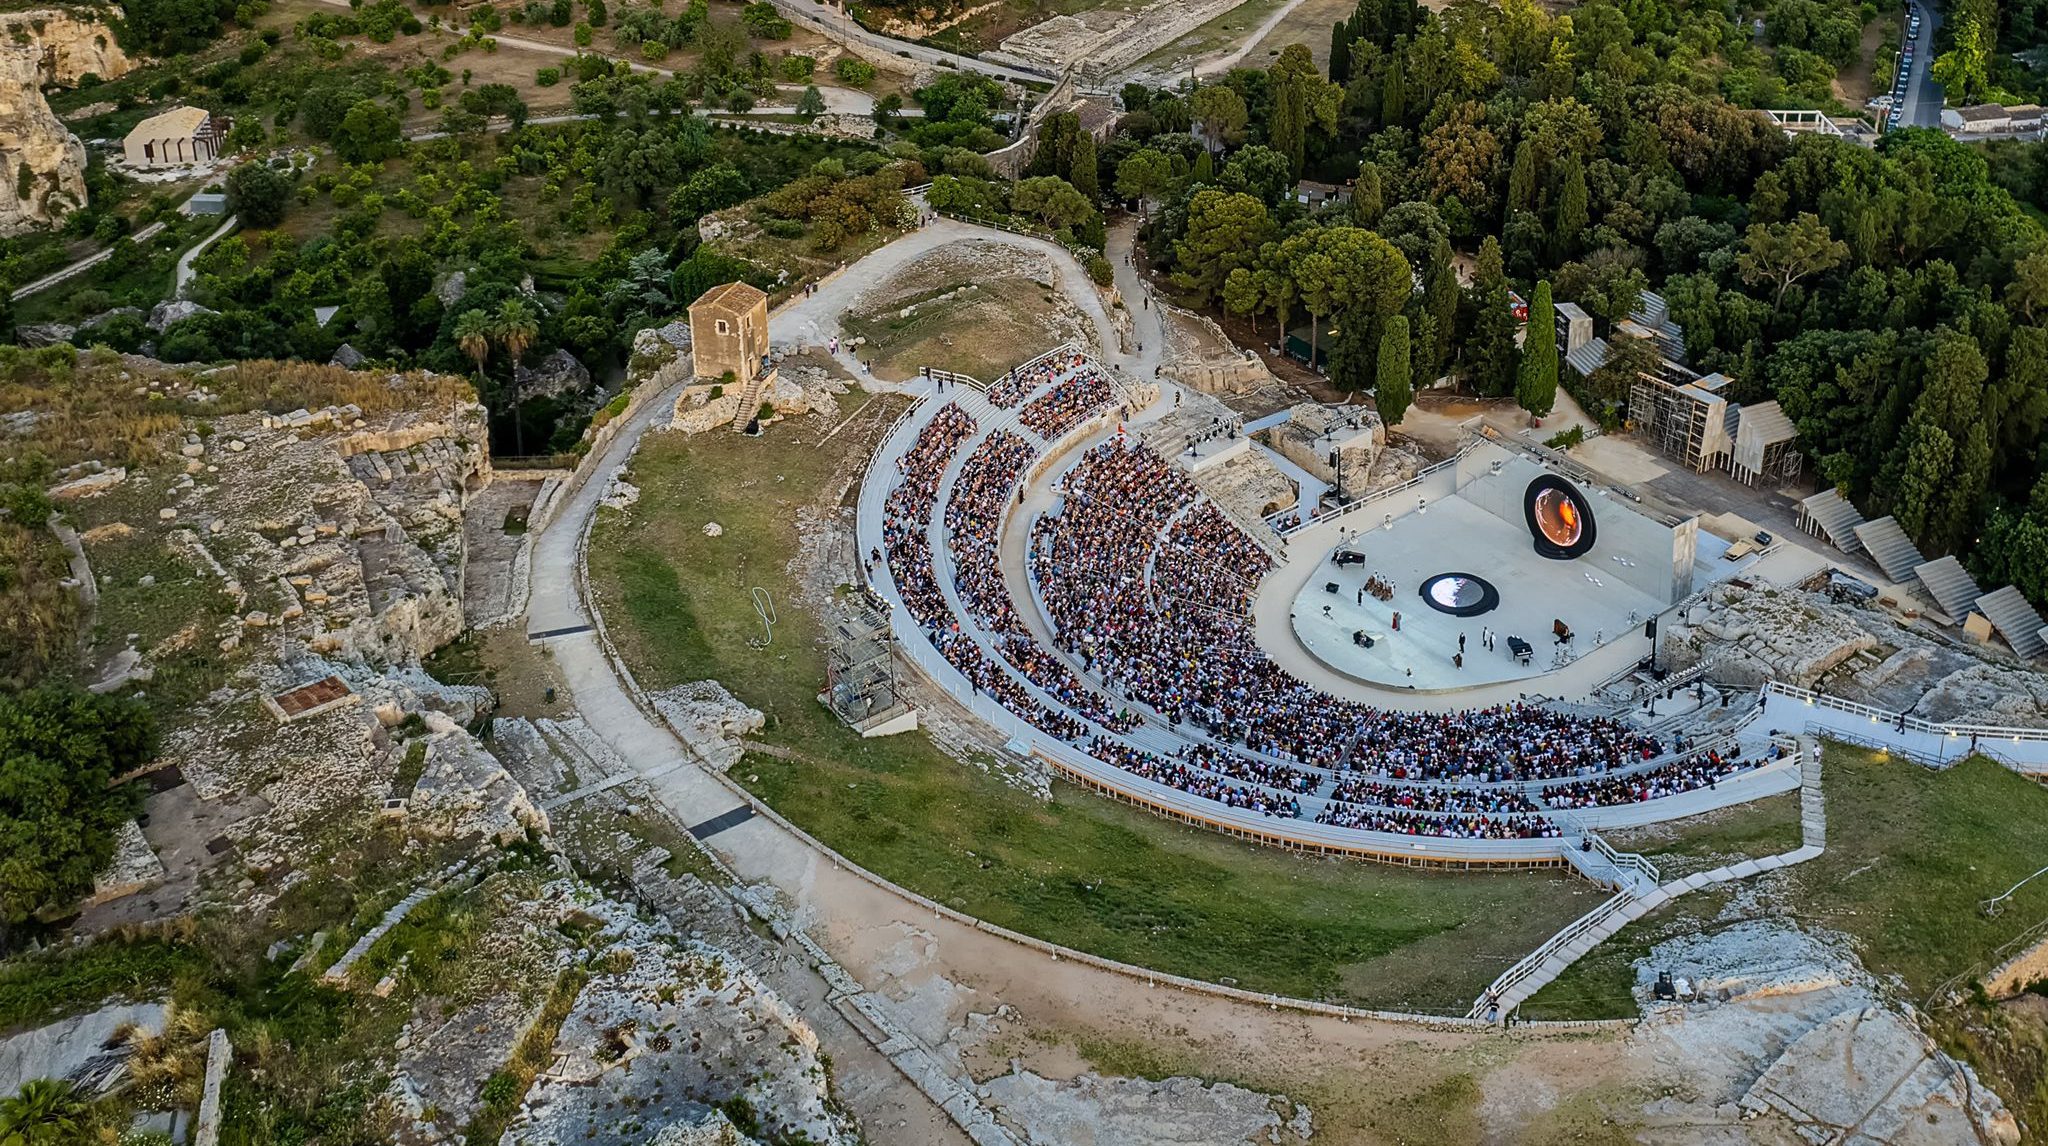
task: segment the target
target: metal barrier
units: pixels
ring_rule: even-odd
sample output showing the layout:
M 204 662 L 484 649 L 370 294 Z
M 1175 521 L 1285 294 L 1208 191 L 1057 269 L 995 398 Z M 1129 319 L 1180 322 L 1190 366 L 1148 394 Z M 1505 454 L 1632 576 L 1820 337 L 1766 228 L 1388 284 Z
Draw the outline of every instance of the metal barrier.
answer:
M 1763 708 L 1768 719 L 1770 697 L 1780 697 L 1800 704 L 1805 722 L 1801 730 L 1893 752 L 1935 767 L 1947 767 L 1974 753 L 1984 755 L 2020 772 L 2035 774 L 2048 772 L 2048 729 L 1935 722 L 1774 681 L 1762 685 Z
M 1348 504 L 1326 512 L 1311 515 L 1295 525 L 1280 531 L 1281 537 L 1286 538 L 1318 525 L 1338 520 L 1394 495 L 1418 488 L 1440 473 L 1457 465 L 1477 444 L 1476 440 L 1468 440 L 1449 458 L 1418 471 L 1411 479 L 1387 489 L 1371 492 Z
M 1587 936 L 1639 898 L 1631 891 L 1624 889 L 1565 927 L 1497 977 L 1468 1012 L 1466 1018 L 1491 1021 L 1498 1017 L 1498 1003 L 1511 989 L 1527 979 L 1556 952 Z

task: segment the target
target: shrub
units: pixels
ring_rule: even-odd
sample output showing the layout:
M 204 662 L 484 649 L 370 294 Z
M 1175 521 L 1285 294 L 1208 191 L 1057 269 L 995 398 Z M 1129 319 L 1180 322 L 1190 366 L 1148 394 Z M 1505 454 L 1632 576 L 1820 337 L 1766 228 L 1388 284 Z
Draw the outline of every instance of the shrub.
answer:
M 1547 447 L 1557 450 L 1568 450 L 1582 444 L 1586 437 L 1584 425 L 1576 425 L 1552 435 L 1545 443 Z
M 561 74 L 559 69 L 552 67 L 539 68 L 536 74 L 536 83 L 542 87 L 552 87 L 560 82 Z
M 834 69 L 835 75 L 842 81 L 856 87 L 865 87 L 875 79 L 876 73 L 874 66 L 850 54 L 841 57 L 836 63 Z
M 1098 286 L 1106 287 L 1112 284 L 1114 276 L 1113 268 L 1109 261 L 1101 254 L 1095 254 L 1090 256 L 1087 262 L 1087 270 L 1090 277 Z
M 762 0 L 747 4 L 742 11 L 741 19 L 751 33 L 758 38 L 774 40 L 786 40 L 793 34 L 793 25 L 777 12 L 773 4 Z

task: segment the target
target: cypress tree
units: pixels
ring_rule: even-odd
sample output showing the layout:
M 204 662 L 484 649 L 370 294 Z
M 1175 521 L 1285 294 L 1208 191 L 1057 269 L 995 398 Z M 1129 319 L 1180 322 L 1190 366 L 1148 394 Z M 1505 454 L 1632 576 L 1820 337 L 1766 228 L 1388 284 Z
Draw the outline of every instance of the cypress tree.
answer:
M 1576 250 L 1578 237 L 1589 220 L 1588 193 L 1583 164 L 1575 155 L 1565 160 L 1556 206 L 1553 235 L 1561 258 L 1567 257 Z
M 1072 170 L 1069 182 L 1092 203 L 1098 202 L 1100 195 L 1100 184 L 1096 142 L 1094 136 L 1086 131 L 1080 131 L 1074 141 L 1072 152 Z
M 1385 125 L 1400 125 L 1404 123 L 1406 108 L 1405 81 L 1403 67 L 1403 53 L 1397 52 L 1389 56 L 1382 83 L 1381 119 Z
M 1349 82 L 1352 65 L 1350 51 L 1352 36 L 1349 23 L 1341 20 L 1332 25 L 1329 71 L 1331 81 L 1341 85 Z
M 1357 225 L 1368 228 L 1374 227 L 1382 214 L 1384 206 L 1384 193 L 1378 166 L 1371 160 L 1361 161 L 1352 199 L 1352 216 Z
M 1520 373 L 1516 389 L 1517 403 L 1538 418 L 1548 415 L 1554 406 L 1558 382 L 1558 366 L 1551 284 L 1546 280 L 1538 282 L 1530 305 L 1527 331 L 1522 349 Z
M 1418 365 L 1426 366 L 1431 381 L 1438 377 L 1448 362 L 1455 333 L 1455 326 L 1460 294 L 1453 257 L 1448 241 L 1439 243 L 1431 259 L 1431 270 L 1425 284 L 1424 309 L 1431 319 L 1429 351 Z
M 1511 310 L 1501 245 L 1495 237 L 1489 235 L 1481 245 L 1470 300 L 1472 317 L 1464 342 L 1468 381 L 1482 396 L 1499 397 L 1513 392 L 1516 382 L 1517 349 L 1514 343 L 1515 322 Z
M 1376 377 L 1378 410 L 1383 421 L 1389 427 L 1399 424 L 1412 402 L 1413 394 L 1410 373 L 1410 334 L 1409 321 L 1405 315 L 1396 315 L 1386 321 L 1379 349 Z
M 1506 208 L 1508 213 L 1533 210 L 1536 199 L 1537 175 L 1534 148 L 1526 138 L 1517 146 L 1509 177 Z

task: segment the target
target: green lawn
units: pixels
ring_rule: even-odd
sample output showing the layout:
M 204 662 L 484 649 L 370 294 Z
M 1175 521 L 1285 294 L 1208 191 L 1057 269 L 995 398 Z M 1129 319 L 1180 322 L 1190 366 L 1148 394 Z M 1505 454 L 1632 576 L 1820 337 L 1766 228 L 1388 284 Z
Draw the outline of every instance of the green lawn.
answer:
M 1759 858 L 1795 849 L 1801 845 L 1798 794 L 1796 790 L 1677 822 L 1601 833 L 1617 849 L 1642 853 L 1657 865 L 1662 879 L 1669 880 L 1749 858 Z
M 770 717 L 761 738 L 794 751 L 796 760 L 751 753 L 731 773 L 791 819 L 864 866 L 960 910 L 1063 944 L 1171 972 L 1262 989 L 1376 1006 L 1462 1011 L 1492 977 L 1601 897 L 1593 886 L 1558 874 L 1442 874 L 1288 855 L 1185 828 L 1060 784 L 1049 803 L 940 751 L 924 733 L 862 741 L 814 700 L 824 678 L 819 621 L 798 606 L 789 563 L 799 543 L 801 508 L 833 504 L 901 400 L 888 398 L 889 409 L 861 418 L 820 448 L 823 418 L 773 426 L 761 441 L 723 433 L 649 437 L 635 458 L 631 478 L 643 492 L 631 515 L 602 514 L 590 544 L 592 585 L 622 653 L 648 688 L 714 676 Z M 749 594 L 756 585 L 771 592 L 779 616 L 770 645 Z M 850 393 L 840 414 L 847 418 L 861 397 Z M 717 539 L 702 533 L 710 520 L 723 526 Z
M 1786 894 L 1773 897 L 1773 913 L 1852 936 L 1867 968 L 1882 977 L 1897 977 L 1915 1003 L 1955 976 L 1988 972 L 1995 950 L 2048 916 L 2048 878 L 2025 887 L 1995 916 L 1986 916 L 1978 906 L 2048 863 L 2048 793 L 2040 785 L 1979 757 L 1942 773 L 1854 746 L 1828 744 L 1822 781 L 1828 808 L 1828 849 L 1814 861 L 1785 870 Z M 1636 1013 L 1628 988 L 1635 976 L 1629 964 L 1661 939 L 1707 927 L 1724 900 L 1696 893 L 1623 930 L 1524 1005 L 1525 1017 L 1614 1017 Z M 1737 823 L 1728 833 L 1780 842 L 1766 825 Z

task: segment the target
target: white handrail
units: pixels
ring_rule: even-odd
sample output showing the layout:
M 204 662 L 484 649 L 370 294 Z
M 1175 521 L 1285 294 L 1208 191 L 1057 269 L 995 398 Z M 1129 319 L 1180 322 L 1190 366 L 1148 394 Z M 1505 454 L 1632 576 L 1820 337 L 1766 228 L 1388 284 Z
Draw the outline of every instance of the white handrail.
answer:
M 1769 698 L 1776 696 L 1797 703 L 1805 716 L 1798 729 L 1883 749 L 1937 767 L 1946 767 L 1973 753 L 1985 755 L 2017 771 L 2033 774 L 2048 772 L 2048 729 L 2008 726 L 1935 722 L 1771 680 L 1760 688 L 1764 718 L 1770 719 Z M 1816 718 L 1815 711 L 1841 714 L 1833 720 Z
M 1561 930 L 1501 974 L 1475 1002 L 1466 1017 L 1473 1019 L 1490 1018 L 1486 1010 L 1497 1005 L 1509 990 L 1532 975 L 1552 954 L 1589 933 L 1638 898 L 1631 890 L 1624 888 Z
M 1370 491 L 1351 502 L 1330 511 L 1310 515 L 1297 524 L 1278 532 L 1285 538 L 1314 526 L 1339 519 L 1390 496 L 1418 487 L 1442 471 L 1456 465 L 1478 442 L 1474 439 L 1464 443 L 1454 455 L 1419 471 L 1411 479 L 1383 490 Z

